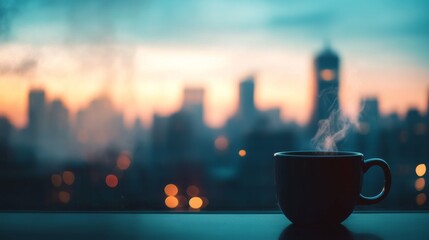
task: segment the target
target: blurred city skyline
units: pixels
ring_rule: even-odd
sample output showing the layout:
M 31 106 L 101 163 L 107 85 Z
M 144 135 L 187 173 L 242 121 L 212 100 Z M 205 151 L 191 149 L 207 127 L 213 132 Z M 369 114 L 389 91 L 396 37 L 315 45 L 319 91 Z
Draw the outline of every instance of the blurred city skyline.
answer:
M 427 53 L 429 38 L 429 2 L 421 0 L 327 1 L 310 3 L 301 1 L 244 1 L 208 0 L 204 1 L 64 0 L 0 0 L 0 194 L 0 209 L 63 210 L 169 210 L 175 211 L 224 210 L 278 210 L 275 191 L 273 152 L 292 150 L 355 151 L 369 157 L 380 157 L 389 163 L 394 181 L 388 199 L 377 205 L 358 208 L 370 210 L 395 210 L 428 209 L 427 169 L 429 156 L 429 57 Z M 362 195 L 374 196 L 383 188 L 381 174 L 370 170 L 363 179 Z
M 210 127 L 220 127 L 236 112 L 238 102 L 237 87 L 239 82 L 249 74 L 255 74 L 255 103 L 260 110 L 281 107 L 283 120 L 296 121 L 303 126 L 308 122 L 312 109 L 311 103 L 313 71 L 312 57 L 321 50 L 328 40 L 342 58 L 341 69 L 340 103 L 348 115 L 356 116 L 361 98 L 372 96 L 379 98 L 381 113 L 399 112 L 403 116 L 410 107 L 417 107 L 422 113 L 426 110 L 429 73 L 429 60 L 426 51 L 428 17 L 424 10 L 427 4 L 423 1 L 348 1 L 332 1 L 310 5 L 296 1 L 285 3 L 278 1 L 255 1 L 248 5 L 243 2 L 232 3 L 225 1 L 184 1 L 179 4 L 172 1 L 114 1 L 107 3 L 103 1 L 5 1 L 0 6 L 0 97 L 0 114 L 5 115 L 18 127 L 26 126 L 27 94 L 32 87 L 45 88 L 48 99 L 61 98 L 73 115 L 80 109 L 85 108 L 91 100 L 104 93 L 109 93 L 115 107 L 124 112 L 127 125 L 137 116 L 148 126 L 154 113 L 169 115 L 179 109 L 182 91 L 185 87 L 203 87 L 205 91 L 205 120 Z

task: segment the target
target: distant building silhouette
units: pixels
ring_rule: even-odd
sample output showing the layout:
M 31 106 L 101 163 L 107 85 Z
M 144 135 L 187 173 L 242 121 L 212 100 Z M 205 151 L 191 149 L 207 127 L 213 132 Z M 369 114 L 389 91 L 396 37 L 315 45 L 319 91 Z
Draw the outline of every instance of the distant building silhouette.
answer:
M 55 99 L 48 105 L 47 114 L 47 118 L 46 122 L 48 123 L 46 130 L 48 144 L 47 148 L 49 157 L 54 158 L 63 158 L 67 157 L 70 149 L 71 140 L 70 135 L 70 131 L 69 114 L 68 110 L 60 99 Z
M 241 119 L 249 121 L 253 120 L 256 116 L 257 114 L 257 110 L 255 106 L 254 94 L 255 88 L 255 84 L 254 77 L 252 76 L 248 76 L 248 77 L 241 82 L 240 81 L 239 88 L 239 100 L 238 115 Z
M 203 88 L 196 88 L 186 87 L 183 92 L 182 111 L 188 115 L 190 116 L 192 123 L 193 121 L 194 126 L 200 129 L 204 126 L 204 98 L 205 92 Z
M 330 47 L 326 47 L 321 53 L 317 55 L 314 61 L 315 90 L 314 100 L 313 111 L 310 123 L 310 128 L 312 136 L 317 130 L 318 126 L 318 122 L 323 119 L 327 119 L 331 113 L 331 112 L 339 110 L 339 100 L 338 96 L 340 79 L 339 78 L 339 73 L 340 61 L 339 57 Z
M 358 145 L 359 151 L 363 152 L 367 156 L 379 156 L 379 151 L 380 125 L 380 119 L 379 104 L 378 99 L 374 97 L 375 98 L 365 98 L 361 100 L 360 107 L 361 111 L 359 117 L 358 141 Z
M 117 112 L 110 100 L 107 96 L 101 96 L 101 97 L 94 99 L 87 108 L 81 110 L 77 113 L 76 122 L 76 129 L 77 139 L 83 148 L 92 152 L 103 149 L 109 146 L 114 146 L 120 148 L 124 148 L 127 143 L 125 140 L 125 129 L 122 112 Z
M 36 146 L 38 143 L 39 145 L 43 137 L 46 124 L 46 115 L 47 109 L 45 97 L 45 91 L 40 89 L 33 89 L 29 91 L 28 104 L 28 118 L 27 131 L 29 139 L 35 146 L 37 148 L 41 146 Z

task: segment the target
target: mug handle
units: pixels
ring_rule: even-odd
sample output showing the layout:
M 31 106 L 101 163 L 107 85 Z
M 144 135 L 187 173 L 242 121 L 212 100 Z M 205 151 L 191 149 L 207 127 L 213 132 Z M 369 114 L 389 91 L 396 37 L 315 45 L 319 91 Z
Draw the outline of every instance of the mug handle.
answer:
M 363 173 L 365 173 L 373 166 L 377 166 L 381 167 L 384 173 L 385 180 L 384 184 L 384 188 L 382 190 L 378 195 L 371 197 L 367 197 L 360 194 L 358 201 L 358 204 L 365 205 L 374 204 L 379 202 L 385 198 L 389 192 L 391 187 L 391 174 L 389 166 L 383 159 L 377 158 L 372 158 L 370 159 L 364 160 L 363 165 Z

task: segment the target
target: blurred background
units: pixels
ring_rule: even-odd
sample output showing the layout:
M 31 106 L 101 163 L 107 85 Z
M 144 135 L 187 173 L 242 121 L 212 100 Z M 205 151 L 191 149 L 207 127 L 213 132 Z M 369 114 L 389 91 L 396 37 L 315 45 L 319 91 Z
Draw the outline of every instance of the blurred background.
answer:
M 148 210 L 171 211 L 277 210 L 274 182 L 273 152 L 290 150 L 347 150 L 363 152 L 366 157 L 382 157 L 390 164 L 393 176 L 392 190 L 387 199 L 376 205 L 357 208 L 363 210 L 412 210 L 429 209 L 426 167 L 429 159 L 429 27 L 428 2 L 423 0 L 329 1 L 318 2 L 290 1 L 226 1 L 221 0 L 191 1 L 159 0 L 155 1 L 51 0 L 0 0 L 0 210 Z M 363 193 L 368 196 L 377 194 L 383 187 L 383 172 L 375 167 L 364 176 Z

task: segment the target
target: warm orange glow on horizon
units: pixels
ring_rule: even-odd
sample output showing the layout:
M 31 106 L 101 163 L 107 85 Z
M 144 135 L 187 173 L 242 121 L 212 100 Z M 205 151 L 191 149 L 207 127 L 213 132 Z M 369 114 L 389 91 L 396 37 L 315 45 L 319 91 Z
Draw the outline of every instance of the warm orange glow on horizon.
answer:
M 24 76 L 7 74 L 0 75 L 0 114 L 8 117 L 15 126 L 22 128 L 27 124 L 27 97 L 29 89 L 35 86 L 45 89 L 48 102 L 55 98 L 61 98 L 73 117 L 78 110 L 88 105 L 90 101 L 104 92 L 110 96 L 116 108 L 124 113 L 128 127 L 132 124 L 136 116 L 140 117 L 146 126 L 150 126 L 153 112 L 168 115 L 180 108 L 182 88 L 193 83 L 205 86 L 207 97 L 205 101 L 207 109 L 204 118 L 210 127 L 221 127 L 227 118 L 236 111 L 238 81 L 253 69 L 257 68 L 255 99 L 258 108 L 265 109 L 278 106 L 282 109 L 282 118 L 289 120 L 295 120 L 301 124 L 305 124 L 311 112 L 311 87 L 312 83 L 310 53 L 299 51 L 288 46 L 279 46 L 268 48 L 256 48 L 251 51 L 240 49 L 229 49 L 225 47 L 195 48 L 172 45 L 129 46 L 125 45 L 112 46 L 125 50 L 116 52 L 119 65 L 113 69 L 107 69 L 103 61 L 95 63 L 87 56 L 100 57 L 100 47 L 78 46 L 71 49 L 66 46 L 46 46 L 42 49 L 24 44 L 12 43 L 0 47 L 0 56 L 9 56 L 13 54 L 18 60 L 27 56 L 29 51 L 37 50 L 38 62 L 36 74 Z M 382 115 L 395 111 L 403 115 L 410 106 L 418 107 L 422 112 L 426 109 L 428 71 L 409 64 L 400 67 L 378 61 L 376 66 L 371 64 L 361 65 L 362 55 L 343 56 L 345 61 L 341 73 L 341 105 L 347 108 L 345 112 L 357 115 L 359 98 L 368 94 L 378 96 Z M 120 55 L 127 51 L 135 54 L 135 69 L 130 69 L 125 62 L 130 62 L 129 55 Z M 231 63 L 240 62 L 239 66 L 231 67 Z M 1 62 L 8 62 L 8 58 L 2 58 Z M 401 92 L 401 98 L 397 98 L 397 92 Z M 111 72 L 114 77 L 105 77 Z M 253 59 L 259 59 L 257 65 Z

